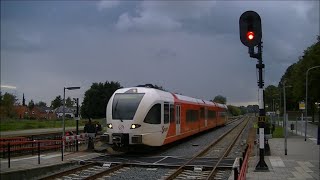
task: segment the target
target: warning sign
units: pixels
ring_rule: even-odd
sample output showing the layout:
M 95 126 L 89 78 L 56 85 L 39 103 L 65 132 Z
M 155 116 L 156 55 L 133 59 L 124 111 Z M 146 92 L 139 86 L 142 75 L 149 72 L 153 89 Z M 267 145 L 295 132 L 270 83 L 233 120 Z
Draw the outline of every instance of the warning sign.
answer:
M 305 110 L 305 103 L 304 102 L 300 102 L 299 105 L 299 110 Z

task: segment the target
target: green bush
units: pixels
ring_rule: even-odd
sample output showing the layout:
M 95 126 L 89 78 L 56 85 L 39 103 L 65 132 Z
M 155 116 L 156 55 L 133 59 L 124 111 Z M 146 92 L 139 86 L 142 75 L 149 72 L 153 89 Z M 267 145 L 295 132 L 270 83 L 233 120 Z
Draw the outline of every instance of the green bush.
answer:
M 283 138 L 283 131 L 284 131 L 283 127 L 277 126 L 276 125 L 275 130 L 272 135 L 273 138 Z

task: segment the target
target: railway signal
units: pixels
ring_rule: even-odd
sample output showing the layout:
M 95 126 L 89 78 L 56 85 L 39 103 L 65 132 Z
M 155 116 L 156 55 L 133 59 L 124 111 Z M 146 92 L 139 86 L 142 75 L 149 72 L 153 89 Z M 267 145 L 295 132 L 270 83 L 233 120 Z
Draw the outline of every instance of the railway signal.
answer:
M 258 122 L 259 130 L 260 154 L 259 152 L 260 157 L 259 161 L 256 167 L 256 170 L 268 170 L 268 167 L 264 160 L 264 154 L 265 146 L 264 128 L 265 130 L 265 117 L 264 96 L 264 92 L 263 88 L 264 84 L 263 77 L 263 70 L 265 66 L 262 62 L 262 40 L 261 42 L 262 36 L 261 19 L 259 14 L 254 11 L 245 11 L 240 17 L 239 21 L 240 39 L 243 44 L 248 47 L 248 51 L 251 58 L 255 58 L 258 59 L 258 63 L 256 67 L 259 71 L 259 77 L 258 84 L 259 90 L 258 94 L 259 100 L 258 98 L 259 106 L 259 115 Z M 258 49 L 258 53 L 255 53 L 255 45 Z
M 261 19 L 258 13 L 257 13 L 253 11 L 246 11 L 246 12 L 242 14 L 239 20 L 240 35 L 240 39 L 243 44 L 248 47 L 253 47 L 261 43 L 262 36 L 261 23 Z

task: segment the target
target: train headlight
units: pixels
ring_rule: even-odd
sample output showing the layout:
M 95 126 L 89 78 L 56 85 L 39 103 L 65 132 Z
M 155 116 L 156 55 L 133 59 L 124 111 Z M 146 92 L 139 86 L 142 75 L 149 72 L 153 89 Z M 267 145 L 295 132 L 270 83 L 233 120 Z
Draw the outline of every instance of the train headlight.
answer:
M 140 124 L 132 124 L 130 128 L 131 129 L 135 129 L 141 126 Z
M 110 129 L 113 129 L 113 127 L 111 123 L 110 123 L 108 125 L 107 123 L 107 127 Z

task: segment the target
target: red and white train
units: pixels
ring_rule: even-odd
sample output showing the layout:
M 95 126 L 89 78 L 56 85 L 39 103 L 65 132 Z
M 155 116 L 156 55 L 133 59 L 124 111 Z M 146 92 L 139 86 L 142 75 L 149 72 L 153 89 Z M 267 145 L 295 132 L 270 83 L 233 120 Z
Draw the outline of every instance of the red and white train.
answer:
M 106 110 L 107 132 L 102 135 L 101 139 L 107 143 L 113 145 L 114 149 L 120 150 L 127 147 L 137 145 L 143 145 L 156 147 L 165 145 L 198 133 L 215 127 L 224 125 L 227 119 L 227 106 L 225 105 L 203 100 L 172 93 L 153 88 L 143 87 L 120 88 L 113 94 L 108 103 Z

